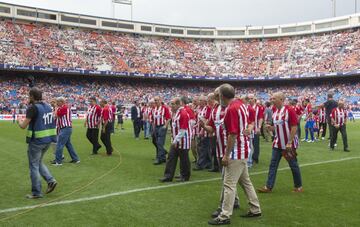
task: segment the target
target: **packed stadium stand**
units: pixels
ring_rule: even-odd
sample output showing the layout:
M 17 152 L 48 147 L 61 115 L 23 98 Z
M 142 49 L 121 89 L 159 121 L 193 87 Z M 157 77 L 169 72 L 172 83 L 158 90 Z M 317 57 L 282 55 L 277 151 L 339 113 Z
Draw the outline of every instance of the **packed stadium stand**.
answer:
M 96 70 L 104 70 L 126 72 L 202 75 L 218 77 L 229 75 L 247 76 L 282 75 L 297 75 L 309 73 L 318 73 L 341 72 L 360 69 L 360 29 L 353 29 L 322 34 L 279 38 L 228 40 L 190 39 L 174 38 L 92 30 L 77 29 L 52 25 L 25 23 L 16 23 L 8 20 L 0 21 L 0 63 L 24 66 L 42 66 L 71 69 Z

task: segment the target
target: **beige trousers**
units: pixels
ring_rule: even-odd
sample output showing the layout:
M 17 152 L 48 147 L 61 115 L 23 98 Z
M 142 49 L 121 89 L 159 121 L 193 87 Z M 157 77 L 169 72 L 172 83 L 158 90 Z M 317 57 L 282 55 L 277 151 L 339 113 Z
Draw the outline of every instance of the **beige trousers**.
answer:
M 245 159 L 243 160 L 230 160 L 228 166 L 224 167 L 225 172 L 224 177 L 224 199 L 222 207 L 222 211 L 219 217 L 222 219 L 229 219 L 232 214 L 233 210 L 234 200 L 235 202 L 236 188 L 238 182 L 243 189 L 247 197 L 250 208 L 250 212 L 257 214 L 257 213 L 261 213 L 260 205 L 255 190 L 249 177 L 247 164 L 247 160 Z

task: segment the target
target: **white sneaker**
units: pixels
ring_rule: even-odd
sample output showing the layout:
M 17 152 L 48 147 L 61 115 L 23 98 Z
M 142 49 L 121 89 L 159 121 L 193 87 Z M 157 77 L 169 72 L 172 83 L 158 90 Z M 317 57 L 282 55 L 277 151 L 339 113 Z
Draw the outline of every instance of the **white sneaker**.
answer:
M 335 143 L 334 146 L 335 147 L 338 145 Z
M 306 139 L 302 139 L 301 141 L 306 141 Z
M 325 140 L 325 137 L 322 137 L 322 140 Z

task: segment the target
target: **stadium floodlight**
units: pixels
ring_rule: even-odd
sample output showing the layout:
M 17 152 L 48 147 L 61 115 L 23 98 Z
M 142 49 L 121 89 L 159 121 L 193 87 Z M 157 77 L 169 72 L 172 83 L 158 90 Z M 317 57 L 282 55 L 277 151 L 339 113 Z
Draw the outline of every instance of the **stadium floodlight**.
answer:
M 113 18 L 115 18 L 115 6 L 114 6 L 115 4 L 128 5 L 131 7 L 131 22 L 133 19 L 133 0 L 112 0 L 112 8 Z

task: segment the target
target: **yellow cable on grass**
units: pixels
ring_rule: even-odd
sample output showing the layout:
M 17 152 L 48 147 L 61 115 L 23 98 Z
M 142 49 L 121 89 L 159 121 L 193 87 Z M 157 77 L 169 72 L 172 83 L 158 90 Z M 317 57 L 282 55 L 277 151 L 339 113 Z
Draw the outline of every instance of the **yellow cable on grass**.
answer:
M 70 196 L 71 195 L 75 193 L 85 189 L 93 184 L 97 181 L 105 177 L 110 174 L 118 168 L 119 168 L 122 162 L 122 159 L 121 154 L 117 149 L 113 148 L 119 155 L 119 162 L 116 164 L 117 165 L 102 175 L 92 180 L 88 183 L 80 187 L 69 193 L 54 199 L 40 204 L 26 210 L 22 212 L 17 213 L 13 215 L 3 218 L 0 219 L 0 222 L 3 222 L 13 218 L 21 216 L 30 212 L 38 208 L 40 208 L 48 204 Z

